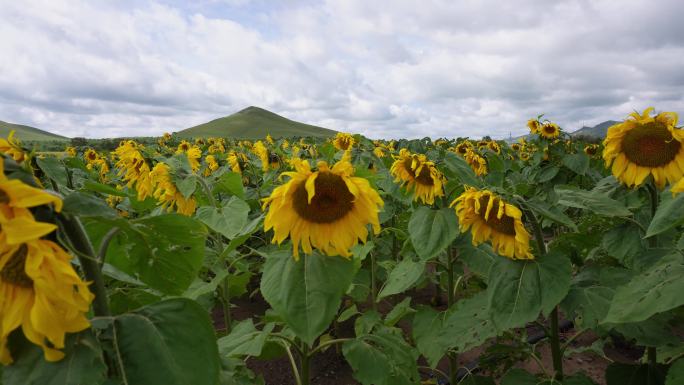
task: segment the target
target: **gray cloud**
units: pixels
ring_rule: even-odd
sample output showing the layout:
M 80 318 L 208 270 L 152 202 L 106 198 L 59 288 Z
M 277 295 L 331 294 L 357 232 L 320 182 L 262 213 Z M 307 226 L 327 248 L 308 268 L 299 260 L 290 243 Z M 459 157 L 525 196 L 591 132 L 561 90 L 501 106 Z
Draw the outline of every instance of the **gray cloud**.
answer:
M 568 129 L 624 117 L 631 111 L 653 105 L 660 110 L 684 111 L 684 26 L 678 18 L 684 12 L 684 3 L 676 0 L 570 1 L 551 2 L 543 0 L 457 2 L 446 0 L 399 0 L 388 3 L 359 0 L 292 1 L 273 6 L 269 1 L 207 0 L 188 5 L 179 1 L 141 3 L 74 0 L 33 0 L 21 3 L 5 1 L 0 9 L 0 119 L 32 125 L 70 136 L 154 135 L 195 125 L 251 105 L 262 106 L 293 119 L 375 137 L 506 136 L 524 133 L 526 120 L 541 113 Z

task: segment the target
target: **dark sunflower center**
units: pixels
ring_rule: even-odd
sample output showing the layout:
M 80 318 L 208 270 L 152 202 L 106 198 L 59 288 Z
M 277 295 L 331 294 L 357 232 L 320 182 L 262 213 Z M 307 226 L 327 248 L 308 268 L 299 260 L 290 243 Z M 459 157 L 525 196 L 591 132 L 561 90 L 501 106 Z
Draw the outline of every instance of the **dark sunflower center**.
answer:
M 480 216 L 486 223 L 490 227 L 501 233 L 509 235 L 515 235 L 514 219 L 504 214 L 501 218 L 497 218 L 497 214 L 499 205 L 499 201 L 496 197 L 494 200 L 492 209 L 490 211 L 488 219 L 485 219 L 486 210 L 490 197 L 488 196 L 484 196 L 479 199 L 480 207 Z
M 543 128 L 546 133 L 548 134 L 552 134 L 556 131 L 554 126 L 549 125 L 545 125 Z
M 592 147 L 587 147 L 585 150 L 585 151 L 588 155 L 592 155 L 592 156 L 596 154 L 596 148 Z
M 681 143 L 673 138 L 668 129 L 664 125 L 654 122 L 652 122 L 631 130 L 624 136 L 622 144 L 622 150 L 627 158 L 633 163 L 645 167 L 660 167 L 668 164 L 675 159 L 680 149 Z
M 467 147 L 465 146 L 460 146 L 456 148 L 458 153 L 463 155 L 467 153 Z
M 10 202 L 10 198 L 8 194 L 3 190 L 0 189 L 0 204 L 7 204 Z
M 10 258 L 0 271 L 0 280 L 17 286 L 29 288 L 33 287 L 33 280 L 25 273 L 25 265 L 28 252 L 28 247 L 23 243 L 18 249 L 16 249 Z
M 308 194 L 305 187 L 304 181 L 297 187 L 293 195 L 293 206 L 298 215 L 308 221 L 316 223 L 332 223 L 342 218 L 352 210 L 354 205 L 354 195 L 350 192 L 343 179 L 339 176 L 330 172 L 320 172 L 314 183 L 315 187 L 315 194 L 310 203 L 308 203 Z
M 420 173 L 415 177 L 416 181 L 423 185 L 432 186 L 435 184 L 431 176 L 429 167 L 424 165 L 421 169 Z M 404 165 L 407 171 L 408 169 L 412 175 L 415 175 L 416 168 L 412 168 L 413 158 L 409 157 L 404 161 Z M 416 162 L 416 166 L 419 166 L 419 162 Z

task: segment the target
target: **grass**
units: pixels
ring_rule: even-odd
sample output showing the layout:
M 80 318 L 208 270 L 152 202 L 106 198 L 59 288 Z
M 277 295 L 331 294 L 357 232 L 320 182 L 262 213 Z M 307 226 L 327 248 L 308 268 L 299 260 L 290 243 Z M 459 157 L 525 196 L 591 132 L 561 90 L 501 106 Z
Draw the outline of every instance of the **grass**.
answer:
M 262 139 L 268 134 L 275 138 L 284 137 L 302 137 L 306 136 L 323 137 L 333 137 L 337 131 L 293 121 L 271 112 L 257 107 L 249 107 L 234 114 L 177 132 L 178 137 L 186 138 L 197 137 L 224 137 L 244 139 Z
M 22 141 L 38 141 L 68 139 L 68 138 L 29 126 L 9 123 L 0 120 L 0 137 L 7 138 L 10 132 L 13 130 L 15 131 L 15 137 Z

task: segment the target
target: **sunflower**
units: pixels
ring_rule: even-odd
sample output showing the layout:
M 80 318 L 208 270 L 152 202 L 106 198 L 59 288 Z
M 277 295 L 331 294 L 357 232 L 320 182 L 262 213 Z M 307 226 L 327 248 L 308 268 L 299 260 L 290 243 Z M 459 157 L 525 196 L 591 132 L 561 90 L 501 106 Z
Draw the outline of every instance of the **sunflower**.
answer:
M 202 151 L 201 150 L 198 146 L 192 146 L 186 153 L 187 158 L 193 172 L 195 172 L 199 169 L 200 165 L 200 159 L 202 155 Z
M 468 148 L 464 158 L 476 174 L 478 176 L 487 175 L 488 171 L 486 159 L 481 156 L 474 151 L 472 149 Z
M 510 144 L 512 145 L 510 146 L 513 151 L 518 152 L 521 150 L 521 145 L 517 143 L 512 143 L 514 144 Z
M 70 157 L 74 157 L 77 155 L 77 151 L 75 147 L 69 146 L 67 147 L 66 147 L 64 152 Z
M 471 142 L 467 140 L 465 140 L 458 143 L 455 148 L 455 152 L 461 156 L 465 156 L 468 150 L 468 149 L 472 149 L 473 146 Z
M 281 147 L 283 150 L 287 150 L 290 146 L 290 144 L 287 140 L 283 140 L 282 144 L 281 142 Z
M 115 166 L 120 169 L 118 175 L 122 177 L 127 184 L 128 189 L 134 186 L 137 192 L 137 199 L 141 201 L 152 195 L 153 187 L 150 175 L 150 168 L 139 150 L 142 146 L 131 140 L 123 141 L 118 148 L 113 152 L 118 160 Z
M 270 134 L 267 134 L 266 138 L 265 138 L 268 143 L 272 145 L 273 143 L 274 145 L 274 140 Z
M 239 155 L 234 151 L 231 151 L 228 155 L 227 160 L 230 167 L 232 171 L 238 173 L 242 173 L 242 168 Z
M 455 210 L 458 217 L 461 232 L 471 230 L 473 246 L 490 241 L 495 252 L 511 259 L 535 259 L 530 252 L 529 243 L 530 236 L 523 224 L 521 210 L 515 206 L 505 201 L 488 190 L 480 190 L 470 187 L 451 203 L 451 207 L 455 206 Z
M 336 149 L 345 151 L 349 149 L 354 145 L 355 141 L 352 135 L 345 133 L 337 133 L 333 141 L 333 144 Z
M 13 361 L 7 346 L 8 335 L 21 326 L 26 338 L 43 349 L 46 361 L 58 361 L 65 355 L 59 350 L 64 348 L 64 337 L 67 332 L 78 332 L 90 326 L 85 316 L 93 298 L 85 283 L 78 276 L 70 264 L 71 257 L 55 243 L 40 238 L 58 228 L 53 224 L 36 222 L 28 208 L 52 203 L 57 211 L 61 211 L 62 201 L 58 197 L 14 179 L 10 180 L 4 174 L 3 161 L 0 157 L 0 364 L 9 365 Z
M 331 168 L 323 161 L 318 162 L 316 172 L 312 171 L 307 160 L 295 161 L 295 170 L 280 174 L 291 178 L 288 182 L 274 189 L 270 197 L 263 200 L 263 208 L 268 210 L 264 224 L 264 231 L 274 230 L 273 242 L 280 244 L 290 235 L 293 245 L 293 257 L 298 261 L 300 244 L 306 254 L 311 254 L 314 247 L 329 255 L 340 255 L 347 258 L 351 256 L 350 248 L 360 241 L 365 243 L 368 235 L 367 225 L 371 224 L 376 235 L 380 230 L 378 213 L 384 202 L 366 179 L 354 176 L 354 169 L 346 155 Z
M 492 151 L 496 153 L 496 154 L 500 154 L 501 152 L 501 148 L 499 144 L 495 141 L 489 141 L 487 144 L 487 148 Z
M 269 168 L 270 152 L 261 141 L 257 141 L 254 145 L 252 149 L 255 155 L 257 155 L 261 161 L 262 165 L 262 169 L 265 173 Z
M 209 176 L 210 175 L 219 168 L 219 165 L 216 159 L 213 155 L 208 155 L 205 157 L 205 161 L 207 165 L 207 166 L 204 171 L 203 175 L 205 176 Z
M 202 146 L 206 144 L 206 142 L 204 138 L 196 138 L 195 141 L 195 145 L 200 146 Z
M 159 146 L 165 146 L 167 142 L 168 142 L 172 139 L 172 135 L 170 133 L 166 132 L 158 139 L 158 142 Z
M 540 133 L 541 123 L 537 120 L 539 119 L 531 119 L 527 121 L 527 126 L 530 130 L 530 134 L 538 134 Z
M 594 157 L 598 152 L 599 146 L 596 144 L 588 144 L 583 148 L 584 153 L 591 157 Z
M 640 115 L 636 112 L 632 113 L 625 121 L 610 127 L 604 140 L 603 158 L 607 167 L 612 166 L 612 173 L 616 178 L 630 187 L 641 185 L 650 173 L 659 189 L 663 188 L 666 183 L 677 183 L 684 175 L 684 147 L 681 142 L 684 138 L 684 130 L 676 128 L 678 117 L 675 112 L 662 112 L 653 117 L 649 115 L 654 108 L 649 107 Z
M 557 124 L 550 122 L 546 121 L 539 129 L 539 130 L 538 134 L 547 139 L 553 139 L 557 138 L 560 134 L 560 128 Z
M 18 163 L 23 162 L 26 156 L 19 140 L 14 137 L 15 131 L 13 130 L 9 132 L 8 139 L 0 138 L 0 152 L 6 154 L 10 157 L 14 159 Z
M 381 158 L 385 157 L 385 154 L 382 147 L 378 146 L 377 146 L 375 147 L 374 148 L 373 153 L 376 157 Z
M 192 197 L 186 198 L 177 188 L 172 179 L 170 173 L 170 169 L 168 165 L 162 162 L 158 162 L 150 173 L 150 177 L 156 187 L 155 188 L 153 195 L 162 206 L 169 212 L 174 211 L 174 205 L 177 213 L 189 216 L 195 212 L 196 206 L 196 200 Z
M 443 190 L 444 178 L 433 162 L 428 161 L 425 155 L 421 154 L 412 154 L 406 149 L 401 149 L 399 155 L 394 162 L 390 170 L 391 175 L 395 177 L 395 182 L 401 182 L 403 187 L 404 185 L 408 191 L 414 190 L 414 200 L 420 200 L 427 204 L 433 204 L 435 196 L 444 196 Z
M 525 151 L 521 151 L 519 155 L 521 160 L 525 161 L 529 160 L 530 156 L 530 154 L 529 153 Z
M 180 144 L 179 144 L 177 148 L 176 153 L 177 154 L 183 153 L 188 151 L 192 146 L 188 141 L 184 140 L 182 140 Z

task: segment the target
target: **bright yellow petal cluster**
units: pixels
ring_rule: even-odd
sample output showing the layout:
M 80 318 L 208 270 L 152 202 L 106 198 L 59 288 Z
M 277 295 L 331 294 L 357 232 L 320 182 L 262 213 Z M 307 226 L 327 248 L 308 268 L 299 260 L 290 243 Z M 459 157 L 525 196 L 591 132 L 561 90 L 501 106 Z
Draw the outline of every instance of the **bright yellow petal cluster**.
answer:
M 7 179 L 3 171 L 3 163 L 0 157 L 0 360 L 1 364 L 8 365 L 13 362 L 7 343 L 9 334 L 20 327 L 28 340 L 42 348 L 47 361 L 57 361 L 63 358 L 65 334 L 80 331 L 90 327 L 86 316 L 93 298 L 86 285 L 75 272 L 70 262 L 72 258 L 55 243 L 40 238 L 57 229 L 53 223 L 36 222 L 28 208 L 52 203 L 57 211 L 61 210 L 62 202 L 59 198 L 44 191 L 27 185 L 20 181 Z
M 495 252 L 511 259 L 534 259 L 529 247 L 530 236 L 522 222 L 522 211 L 512 204 L 507 203 L 490 191 L 486 190 L 478 190 L 474 188 L 467 188 L 465 192 L 452 202 L 451 206 L 455 206 L 455 210 L 458 217 L 461 232 L 471 231 L 473 245 L 478 245 L 485 242 L 490 242 Z
M 604 140 L 603 158 L 607 167 L 611 167 L 612 174 L 623 183 L 630 187 L 641 185 L 649 175 L 652 175 L 655 183 L 659 188 L 663 188 L 667 182 L 671 184 L 678 182 L 684 175 L 684 130 L 676 128 L 678 117 L 675 112 L 662 112 L 653 117 L 649 114 L 654 110 L 650 106 L 641 115 L 634 112 L 623 122 L 610 127 Z
M 547 139 L 553 139 L 557 138 L 560 134 L 560 128 L 556 123 L 548 122 L 544 122 L 539 129 L 538 134 L 543 137 Z
M 252 150 L 259 158 L 262 164 L 262 170 L 265 172 L 269 170 L 269 163 L 270 153 L 266 146 L 261 141 L 257 141 L 253 146 Z
M 219 164 L 214 155 L 208 155 L 205 157 L 205 161 L 207 166 L 204 171 L 203 175 L 205 176 L 209 176 L 219 168 Z
M 304 160 L 295 161 L 295 170 L 280 174 L 290 178 L 288 182 L 274 189 L 269 198 L 264 199 L 263 209 L 269 208 L 264 223 L 265 232 L 273 228 L 274 233 L 273 242 L 280 244 L 289 236 L 293 245 L 293 257 L 298 261 L 300 244 L 305 254 L 311 254 L 314 248 L 328 255 L 340 255 L 347 258 L 351 256 L 350 248 L 360 241 L 365 243 L 368 235 L 367 225 L 371 224 L 376 235 L 380 230 L 378 213 L 384 202 L 366 179 L 354 176 L 354 169 L 346 156 L 331 168 L 324 162 L 318 162 L 317 171 L 312 171 L 308 161 Z
M 539 119 L 531 119 L 527 121 L 527 126 L 530 130 L 530 133 L 533 134 L 539 134 L 540 129 L 541 127 L 541 123 L 537 120 Z
M 192 215 L 196 209 L 196 202 L 194 197 L 185 198 L 177 188 L 172 179 L 170 173 L 170 167 L 166 164 L 161 162 L 156 164 L 150 173 L 150 177 L 155 185 L 153 196 L 161 203 L 163 208 L 170 212 L 174 210 L 179 213 L 188 216 Z
M 486 159 L 470 148 L 467 148 L 465 153 L 464 158 L 471 168 L 476 174 L 478 176 L 487 175 L 488 171 Z
M 118 160 L 116 166 L 120 170 L 118 174 L 125 181 L 128 188 L 132 188 L 135 186 L 138 200 L 143 200 L 152 195 L 153 189 L 153 185 L 150 176 L 150 169 L 139 149 L 143 147 L 132 140 L 128 140 L 121 143 L 114 152 Z
M 18 163 L 22 162 L 26 159 L 26 155 L 22 149 L 20 141 L 14 137 L 15 131 L 13 130 L 9 132 L 8 139 L 0 138 L 0 153 L 6 154 L 13 159 Z
M 401 149 L 393 164 L 390 169 L 391 175 L 395 177 L 395 182 L 400 183 L 409 191 L 414 191 L 414 200 L 420 200 L 427 204 L 434 204 L 434 197 L 439 197 L 444 195 L 443 188 L 444 178 L 433 162 L 428 161 L 424 154 L 413 154 L 406 149 Z

